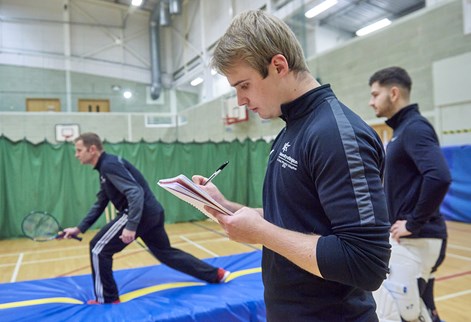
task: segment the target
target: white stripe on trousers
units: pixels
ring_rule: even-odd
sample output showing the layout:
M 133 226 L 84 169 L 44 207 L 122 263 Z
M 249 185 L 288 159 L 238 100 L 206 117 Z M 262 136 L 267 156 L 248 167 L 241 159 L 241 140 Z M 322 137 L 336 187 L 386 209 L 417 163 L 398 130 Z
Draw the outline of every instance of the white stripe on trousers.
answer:
M 92 264 L 94 268 L 95 274 L 95 291 L 97 298 L 98 303 L 104 303 L 103 288 L 102 280 L 100 276 L 99 261 L 99 255 L 103 249 L 109 242 L 121 229 L 128 221 L 128 215 L 124 215 L 116 221 L 108 230 L 97 242 L 92 250 Z

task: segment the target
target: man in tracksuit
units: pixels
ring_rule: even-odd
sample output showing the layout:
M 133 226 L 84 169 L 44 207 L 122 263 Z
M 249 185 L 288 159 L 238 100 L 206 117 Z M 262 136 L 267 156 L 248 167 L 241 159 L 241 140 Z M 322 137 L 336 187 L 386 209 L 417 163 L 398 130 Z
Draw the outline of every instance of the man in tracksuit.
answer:
M 392 251 L 390 263 L 390 274 L 384 285 L 390 294 L 378 292 L 378 309 L 387 315 L 388 307 L 394 307 L 387 302 L 394 299 L 403 320 L 412 321 L 422 317 L 425 321 L 440 321 L 433 300 L 433 273 L 443 260 L 445 252 L 447 233 L 443 216 L 440 214 L 439 207 L 447 191 L 451 181 L 449 170 L 439 144 L 437 136 L 431 124 L 419 112 L 418 105 L 409 103 L 412 82 L 407 72 L 399 67 L 390 67 L 378 71 L 370 77 L 371 95 L 370 104 L 373 108 L 377 117 L 387 117 L 386 123 L 393 129 L 393 137 L 387 145 L 384 185 L 388 204 L 391 227 Z M 421 297 L 427 309 L 423 308 L 421 313 Z
M 262 270 L 267 321 L 304 321 L 369 322 L 376 321 L 375 304 L 371 291 L 379 287 L 386 276 L 390 251 L 387 207 L 381 181 L 384 157 L 383 148 L 378 135 L 357 115 L 338 100 L 329 85 L 320 85 L 309 71 L 300 45 L 287 25 L 279 19 L 262 11 L 247 11 L 236 16 L 214 50 L 213 67 L 226 76 L 231 86 L 235 88 L 239 105 L 244 105 L 264 119 L 281 117 L 287 124 L 277 137 L 270 153 L 263 188 L 263 209 L 249 208 L 226 199 L 212 183 L 202 185 L 207 179 L 194 175 L 192 179 L 235 215 L 228 216 L 209 209 L 232 240 L 263 245 Z
M 153 194 L 142 174 L 130 163 L 120 157 L 106 153 L 103 149 L 101 139 L 95 133 L 84 133 L 75 140 L 75 156 L 83 164 L 90 164 L 99 172 L 100 184 L 100 190 L 97 195 L 97 200 L 86 216 L 78 226 L 64 229 L 66 238 L 85 232 L 102 214 L 109 202 L 112 202 L 118 212 L 118 216 L 102 228 L 90 242 L 90 255 L 94 288 L 96 299 L 88 301 L 89 304 L 119 303 L 119 294 L 112 270 L 112 258 L 115 253 L 119 252 L 138 237 L 144 241 L 154 256 L 161 262 L 175 269 L 210 283 L 218 283 L 224 280 L 229 273 L 221 268 L 216 268 L 193 256 L 176 248 L 171 247 L 168 236 L 164 228 L 164 210 Z

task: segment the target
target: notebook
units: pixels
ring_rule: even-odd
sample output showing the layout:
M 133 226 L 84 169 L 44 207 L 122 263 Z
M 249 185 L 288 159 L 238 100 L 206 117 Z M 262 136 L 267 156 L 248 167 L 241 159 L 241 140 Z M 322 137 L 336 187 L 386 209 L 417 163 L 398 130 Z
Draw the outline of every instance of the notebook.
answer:
M 182 174 L 175 177 L 166 179 L 162 179 L 158 181 L 158 185 L 165 189 L 177 197 L 193 206 L 199 210 L 209 218 L 215 221 L 218 221 L 209 212 L 204 209 L 205 205 L 227 215 L 232 215 L 233 213 L 221 205 L 216 201 L 205 191 L 192 181 Z

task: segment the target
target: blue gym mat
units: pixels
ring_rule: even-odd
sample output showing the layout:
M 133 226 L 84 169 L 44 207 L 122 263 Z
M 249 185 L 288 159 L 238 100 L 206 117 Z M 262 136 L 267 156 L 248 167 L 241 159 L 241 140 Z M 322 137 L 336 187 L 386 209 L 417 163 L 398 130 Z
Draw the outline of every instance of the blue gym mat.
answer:
M 444 154 L 450 170 L 452 178 L 452 182 L 440 208 L 441 212 L 447 220 L 471 223 L 471 149 L 471 145 L 464 145 L 462 146 L 453 146 L 441 148 Z
M 232 272 L 225 284 L 208 284 L 192 277 L 174 270 L 164 265 L 157 265 L 134 269 L 114 271 L 120 292 L 121 304 L 89 305 L 85 302 L 93 297 L 91 275 L 86 275 L 0 284 L 0 318 L 1 322 L 12 321 L 114 321 L 229 321 L 265 321 L 265 307 L 263 299 L 263 287 L 261 279 L 261 251 L 208 259 L 208 263 L 218 267 L 222 267 Z

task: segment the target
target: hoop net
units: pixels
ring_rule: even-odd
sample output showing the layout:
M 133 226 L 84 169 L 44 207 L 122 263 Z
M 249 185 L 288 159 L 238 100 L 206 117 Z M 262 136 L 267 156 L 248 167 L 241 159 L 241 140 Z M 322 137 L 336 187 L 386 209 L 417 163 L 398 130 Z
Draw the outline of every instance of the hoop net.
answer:
M 70 141 L 73 135 L 74 135 L 74 131 L 70 128 L 62 128 L 60 134 L 61 132 L 61 135 L 64 139 L 64 141 Z

